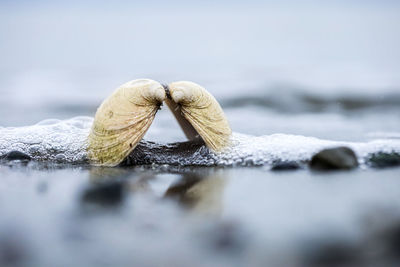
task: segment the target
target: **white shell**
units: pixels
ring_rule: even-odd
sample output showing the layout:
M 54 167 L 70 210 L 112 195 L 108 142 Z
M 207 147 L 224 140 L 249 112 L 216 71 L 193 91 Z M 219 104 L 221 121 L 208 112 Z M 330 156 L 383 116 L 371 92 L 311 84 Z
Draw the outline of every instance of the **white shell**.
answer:
M 175 82 L 168 85 L 169 97 L 165 100 L 168 106 L 174 114 L 185 134 L 189 140 L 194 140 L 199 138 L 203 139 L 207 147 L 215 151 L 220 151 L 230 145 L 230 139 L 232 132 L 228 122 L 221 107 L 214 97 L 205 89 L 199 85 L 192 82 L 184 81 Z
M 161 84 L 155 81 L 147 79 L 139 79 L 125 83 L 115 90 L 113 94 L 103 101 L 96 113 L 91 131 L 88 138 L 88 156 L 91 164 L 105 166 L 115 166 L 122 162 L 127 155 L 133 150 L 149 128 L 160 106 L 165 98 L 165 91 Z

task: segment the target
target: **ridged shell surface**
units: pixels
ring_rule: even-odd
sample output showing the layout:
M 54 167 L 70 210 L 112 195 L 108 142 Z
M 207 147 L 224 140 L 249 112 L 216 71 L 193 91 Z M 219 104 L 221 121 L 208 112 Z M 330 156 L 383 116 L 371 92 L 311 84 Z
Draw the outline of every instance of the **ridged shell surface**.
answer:
M 194 140 L 201 137 L 209 149 L 215 151 L 220 151 L 229 146 L 232 133 L 231 129 L 223 111 L 216 99 L 205 89 L 199 85 L 192 82 L 184 81 L 180 81 L 178 82 L 174 82 L 168 85 L 169 98 L 165 100 L 168 106 L 174 114 L 184 132 L 189 140 Z
M 165 98 L 165 91 L 161 84 L 155 81 L 147 79 L 138 79 L 126 83 L 117 88 L 111 96 L 104 100 L 97 110 L 91 130 L 88 139 L 88 157 L 92 165 L 111 166 L 116 166 L 133 150 L 149 128 L 160 106 Z

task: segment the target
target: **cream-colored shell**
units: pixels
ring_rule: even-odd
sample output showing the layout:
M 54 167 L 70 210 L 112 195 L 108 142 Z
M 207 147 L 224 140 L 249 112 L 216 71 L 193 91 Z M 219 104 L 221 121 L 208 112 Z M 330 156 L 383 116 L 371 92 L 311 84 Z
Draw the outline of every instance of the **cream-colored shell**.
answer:
M 148 129 L 154 119 L 155 115 L 165 98 L 165 91 L 161 84 L 155 81 L 147 79 L 139 79 L 125 83 L 115 90 L 113 94 L 106 99 L 104 101 L 97 110 L 92 128 L 88 138 L 88 156 L 91 164 L 105 166 L 115 166 L 122 162 L 136 146 Z
M 184 81 L 180 81 L 178 82 L 174 82 L 168 85 L 169 96 L 165 101 L 175 116 L 182 129 L 189 140 L 194 140 L 199 138 L 203 139 L 207 147 L 215 151 L 220 151 L 229 146 L 232 132 L 227 120 L 221 107 L 214 97 L 205 89 L 199 85 L 192 82 Z

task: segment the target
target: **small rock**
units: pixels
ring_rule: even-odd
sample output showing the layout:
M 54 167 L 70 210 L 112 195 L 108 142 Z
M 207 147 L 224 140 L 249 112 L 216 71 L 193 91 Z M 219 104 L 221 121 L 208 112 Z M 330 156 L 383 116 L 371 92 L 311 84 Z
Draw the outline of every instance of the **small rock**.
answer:
M 271 168 L 272 171 L 278 171 L 295 170 L 300 169 L 300 165 L 296 162 L 292 161 L 287 161 L 289 162 L 280 162 L 274 163 L 272 167 Z
M 400 154 L 396 153 L 388 153 L 381 152 L 373 154 L 367 159 L 367 163 L 372 167 L 377 168 L 384 168 L 391 167 L 400 166 Z
M 230 254 L 230 257 L 239 256 L 246 249 L 249 239 L 249 234 L 239 225 L 235 222 L 231 221 L 227 221 L 217 224 L 213 225 L 208 229 L 204 232 L 201 233 L 202 238 L 205 243 L 204 243 L 208 249 L 219 254 L 223 253 Z
M 22 160 L 27 161 L 31 160 L 31 157 L 28 155 L 19 151 L 11 151 L 7 153 L 1 156 L 0 155 L 0 159 L 8 161 L 18 160 Z
M 27 241 L 24 236 L 20 231 L 16 231 L 17 229 L 10 228 L 6 227 L 5 230 L 2 225 L 0 236 L 0 266 L 26 266 L 29 261 L 30 252 L 29 247 Z
M 394 218 L 381 215 L 383 222 L 379 222 L 374 225 L 370 225 L 370 227 L 365 229 L 366 234 L 366 238 L 363 240 L 362 247 L 363 248 L 365 257 L 370 260 L 372 259 L 375 261 L 393 261 L 400 262 L 400 222 L 399 218 Z
M 87 188 L 83 193 L 80 200 L 84 203 L 96 204 L 102 206 L 114 206 L 119 204 L 123 201 L 125 193 L 125 184 L 120 181 L 109 182 L 103 183 Z
M 330 266 L 334 267 L 345 266 L 359 266 L 361 259 L 359 248 L 357 246 L 346 240 L 341 240 L 332 238 L 325 240 L 322 237 L 321 240 L 315 240 L 309 243 L 304 243 L 301 249 L 303 250 L 301 256 L 303 264 L 302 266 Z
M 240 234 L 240 232 L 236 225 L 232 224 L 225 224 L 221 226 L 220 225 L 219 231 L 216 232 L 214 237 L 215 239 L 215 248 L 219 250 L 220 251 L 227 251 L 238 252 L 243 249 L 242 246 L 242 241 L 243 237 Z
M 309 164 L 310 168 L 317 170 L 347 170 L 355 168 L 358 166 L 357 158 L 353 150 L 347 147 L 337 147 L 335 148 L 325 149 L 319 152 L 313 156 Z
M 383 256 L 386 258 L 392 258 L 398 260 L 400 260 L 400 224 L 395 224 L 387 228 L 386 231 L 382 234 L 381 238 L 384 244 L 382 250 L 383 250 L 385 254 Z
M 58 154 L 57 156 L 56 154 L 55 160 L 56 162 L 61 163 L 65 162 L 66 160 L 66 156 L 62 154 Z

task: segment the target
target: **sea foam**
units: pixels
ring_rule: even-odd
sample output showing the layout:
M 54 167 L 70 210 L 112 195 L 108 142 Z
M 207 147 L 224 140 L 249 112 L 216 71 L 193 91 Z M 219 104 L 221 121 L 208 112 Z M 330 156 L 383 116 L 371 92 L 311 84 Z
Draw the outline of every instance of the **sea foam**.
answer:
M 132 154 L 140 152 L 148 159 L 142 163 L 133 161 L 129 164 L 147 164 L 151 163 L 189 166 L 258 166 L 269 165 L 279 161 L 285 161 L 306 162 L 316 153 L 322 149 L 340 146 L 347 146 L 353 149 L 358 157 L 360 163 L 363 164 L 368 155 L 379 152 L 390 153 L 395 152 L 400 154 L 400 140 L 395 138 L 377 139 L 367 142 L 347 142 L 333 141 L 297 135 L 279 134 L 260 136 L 253 136 L 234 132 L 232 136 L 232 146 L 220 153 L 213 153 L 203 146 L 198 146 L 184 153 L 179 150 L 179 143 L 169 144 L 163 144 L 142 140 L 136 150 Z M 94 119 L 90 117 L 77 117 L 66 120 L 51 119 L 42 121 L 32 126 L 18 127 L 0 127 L 0 156 L 12 151 L 18 151 L 29 155 L 33 160 L 63 163 L 82 164 L 88 164 L 86 149 L 87 145 L 86 140 Z

